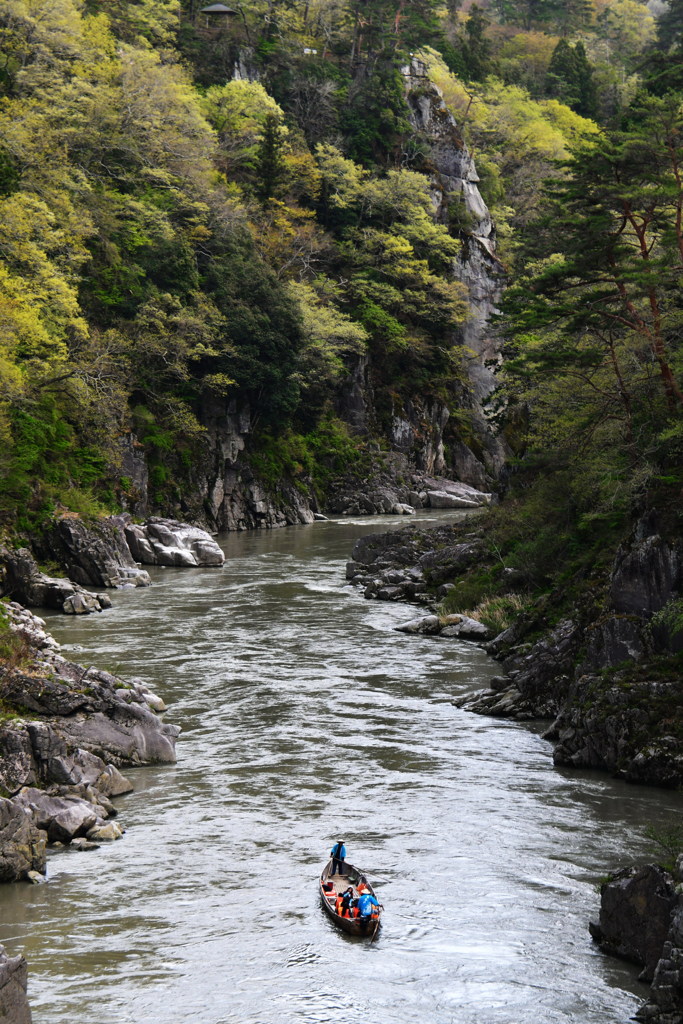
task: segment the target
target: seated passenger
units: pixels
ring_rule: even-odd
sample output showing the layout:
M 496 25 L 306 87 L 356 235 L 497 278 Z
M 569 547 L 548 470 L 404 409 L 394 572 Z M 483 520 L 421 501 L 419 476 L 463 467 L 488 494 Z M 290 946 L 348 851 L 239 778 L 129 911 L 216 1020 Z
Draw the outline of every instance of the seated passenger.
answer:
M 341 897 L 342 905 L 342 910 L 341 912 L 342 916 L 351 917 L 351 906 L 353 898 L 353 889 L 350 885 L 344 892 Z
M 379 904 L 375 896 L 367 892 L 361 894 L 358 900 L 358 915 L 361 920 L 369 920 L 373 915 L 375 908 L 379 908 Z

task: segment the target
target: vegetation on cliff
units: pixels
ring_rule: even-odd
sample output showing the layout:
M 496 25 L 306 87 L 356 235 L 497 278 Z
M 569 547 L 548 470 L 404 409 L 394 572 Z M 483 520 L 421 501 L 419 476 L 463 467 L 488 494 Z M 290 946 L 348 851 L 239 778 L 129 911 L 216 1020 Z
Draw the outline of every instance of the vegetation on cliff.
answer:
M 132 485 L 121 469 L 121 439 L 134 434 L 150 469 L 150 505 L 162 512 L 176 507 L 207 444 L 202 412 L 207 401 L 247 402 L 258 412 L 251 456 L 254 469 L 273 487 L 282 472 L 323 495 L 335 473 L 367 454 L 338 417 L 336 399 L 360 357 L 369 358 L 378 437 L 402 402 L 414 395 L 443 402 L 466 431 L 468 393 L 459 328 L 468 314 L 467 294 L 452 269 L 474 227 L 470 210 L 458 197 L 440 223 L 433 218 L 432 167 L 423 140 L 411 127 L 401 67 L 417 50 L 476 157 L 481 190 L 497 222 L 499 249 L 510 283 L 505 315 L 508 349 L 500 386 L 500 428 L 515 456 L 492 537 L 492 563 L 470 578 L 468 603 L 502 596 L 498 580 L 505 567 L 521 573 L 524 599 L 594 575 L 648 503 L 662 507 L 670 537 L 676 536 L 683 438 L 681 431 L 680 283 L 682 267 L 681 21 L 677 6 L 614 0 L 434 4 L 433 0 L 372 0 L 362 6 L 325 0 L 298 6 L 263 0 L 225 15 L 201 14 L 197 2 L 129 3 L 62 0 L 48 8 L 32 0 L 1 0 L 0 21 L 4 56 L 0 76 L 0 304 L 0 516 L 22 530 L 64 506 L 86 517 L 126 503 Z

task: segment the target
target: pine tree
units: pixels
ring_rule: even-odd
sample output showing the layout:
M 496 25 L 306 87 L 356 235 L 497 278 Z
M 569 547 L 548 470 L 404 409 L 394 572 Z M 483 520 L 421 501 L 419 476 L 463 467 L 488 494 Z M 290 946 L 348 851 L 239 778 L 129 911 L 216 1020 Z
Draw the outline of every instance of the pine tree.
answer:
M 596 92 L 593 80 L 593 68 L 588 60 L 584 46 L 580 41 L 573 47 L 561 37 L 552 55 L 546 78 L 546 94 L 560 100 L 585 117 L 595 117 L 596 101 Z

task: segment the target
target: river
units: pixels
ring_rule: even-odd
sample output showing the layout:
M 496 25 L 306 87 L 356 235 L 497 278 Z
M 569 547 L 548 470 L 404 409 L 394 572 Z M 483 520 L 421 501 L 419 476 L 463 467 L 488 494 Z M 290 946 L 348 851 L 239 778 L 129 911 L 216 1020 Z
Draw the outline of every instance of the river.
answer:
M 49 885 L 0 888 L 0 942 L 28 958 L 34 1024 L 412 1024 L 618 1024 L 630 1017 L 648 989 L 636 981 L 637 969 L 603 956 L 592 944 L 586 926 L 598 908 L 597 882 L 611 869 L 649 852 L 641 829 L 681 811 L 683 796 L 623 784 L 598 773 L 556 770 L 540 728 L 474 716 L 452 706 L 453 696 L 483 686 L 500 669 L 478 646 L 452 639 L 403 635 L 392 628 L 415 614 L 412 606 L 369 602 L 344 581 L 344 566 L 356 537 L 397 523 L 388 517 L 224 536 L 226 563 L 222 570 L 152 569 L 153 588 L 116 592 L 112 610 L 85 618 L 49 617 L 48 626 L 74 660 L 142 678 L 169 703 L 169 720 L 182 726 L 177 765 L 126 772 L 137 788 L 117 801 L 126 836 L 93 852 L 56 851 L 49 857 Z M 338 933 L 318 904 L 317 877 L 334 839 L 345 839 L 350 860 L 365 869 L 385 907 L 381 932 L 374 944 Z

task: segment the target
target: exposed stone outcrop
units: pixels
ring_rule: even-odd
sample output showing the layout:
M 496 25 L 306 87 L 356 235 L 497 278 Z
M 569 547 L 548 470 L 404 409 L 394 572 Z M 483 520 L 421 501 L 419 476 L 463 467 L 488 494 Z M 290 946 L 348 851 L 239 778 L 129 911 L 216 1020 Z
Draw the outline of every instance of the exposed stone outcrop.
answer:
M 451 454 L 448 469 L 454 476 L 480 489 L 485 489 L 486 479 L 495 478 L 503 467 L 507 454 L 504 442 L 492 431 L 487 417 L 489 400 L 495 385 L 493 367 L 500 361 L 501 341 L 491 326 L 492 315 L 496 312 L 505 284 L 505 274 L 496 256 L 495 226 L 477 186 L 480 179 L 460 128 L 447 107 L 439 90 L 428 78 L 426 67 L 416 58 L 404 70 L 408 106 L 414 131 L 429 150 L 429 164 L 433 170 L 433 196 L 436 220 L 448 223 L 450 216 L 449 205 L 455 201 L 461 203 L 470 222 L 463 238 L 463 251 L 454 268 L 456 278 L 468 287 L 469 316 L 459 333 L 469 385 L 472 439 L 468 444 L 457 435 L 448 438 Z
M 3 547 L 0 551 L 0 558 L 5 570 L 5 578 L 4 589 L 10 597 L 25 606 L 58 609 L 70 614 L 88 614 L 111 606 L 111 599 L 105 594 L 92 594 L 79 585 L 67 579 L 51 577 L 41 572 L 30 551 L 26 547 L 11 551 Z
M 14 881 L 26 877 L 29 871 L 36 870 L 44 873 L 46 860 L 45 855 L 46 837 L 45 832 L 40 829 L 30 813 L 20 804 L 11 799 L 0 797 L 0 882 Z
M 683 708 L 678 671 L 661 659 L 678 650 L 683 638 L 663 615 L 679 597 L 683 576 L 680 544 L 667 541 L 658 529 L 654 513 L 641 517 L 628 541 L 618 549 L 605 586 L 603 603 L 588 603 L 576 609 L 576 616 L 549 629 L 544 621 L 550 598 L 499 636 L 486 649 L 501 661 L 509 677 L 507 706 L 510 717 L 554 718 L 545 736 L 555 742 L 555 764 L 604 769 L 629 781 L 675 788 L 683 784 Z M 500 696 L 489 690 L 459 700 L 466 709 L 486 714 L 500 713 Z
M 118 768 L 133 765 L 174 762 L 178 728 L 160 720 L 154 712 L 166 705 L 139 680 L 124 681 L 95 667 L 85 668 L 63 658 L 54 639 L 46 633 L 43 621 L 13 602 L 6 606 L 11 628 L 23 635 L 27 647 L 19 666 L 0 667 L 0 683 L 4 707 L 14 708 L 16 714 L 0 726 L 0 881 L 20 880 L 45 870 L 45 842 L 68 844 L 77 838 L 102 840 L 121 836 L 122 828 L 107 820 L 116 814 L 111 799 L 133 789 Z
M 55 521 L 33 544 L 42 557 L 59 561 L 74 579 L 50 577 L 40 571 L 33 555 L 26 547 L 12 552 L 5 548 L 0 549 L 0 562 L 4 567 L 4 592 L 24 606 L 60 609 L 68 614 L 85 614 L 111 607 L 111 600 L 105 593 L 91 594 L 81 584 L 121 589 L 151 585 L 149 574 L 137 564 L 183 567 L 221 567 L 224 562 L 223 552 L 211 535 L 201 528 L 174 520 L 154 517 L 141 524 L 135 523 L 127 512 L 88 524 L 73 516 L 65 516 Z
M 394 601 L 413 600 L 419 603 L 430 603 L 437 595 L 437 589 L 443 581 L 474 563 L 482 549 L 481 535 L 470 523 L 466 528 L 452 525 L 423 530 L 412 527 L 361 537 L 354 546 L 351 561 L 347 563 L 346 576 L 354 585 L 363 586 L 365 598 Z
M 652 981 L 670 928 L 672 912 L 678 900 L 673 877 L 658 865 L 623 868 L 612 879 L 601 886 L 601 900 L 599 922 L 590 924 L 591 934 L 606 952 L 632 961 L 643 966 L 641 980 Z
M 148 586 L 150 582 L 149 574 L 137 566 L 126 541 L 123 527 L 128 517 L 114 516 L 94 521 L 88 524 L 75 516 L 64 516 L 55 520 L 43 534 L 35 539 L 33 546 L 40 558 L 55 561 L 64 567 L 70 579 L 83 586 L 118 588 L 133 586 Z
M 173 520 L 156 517 L 151 517 L 142 524 L 137 524 L 127 518 L 124 522 L 124 534 L 132 556 L 138 562 L 151 565 L 182 566 L 191 567 L 204 566 L 209 567 L 222 566 L 225 560 L 222 550 L 205 530 Z
M 490 637 L 490 630 L 482 623 L 465 615 L 457 614 L 450 614 L 445 616 L 429 615 L 412 619 L 396 627 L 397 631 L 406 633 L 457 638 L 484 641 Z
M 630 960 L 643 966 L 641 980 L 651 981 L 650 999 L 637 1011 L 634 1018 L 644 1024 L 683 1024 L 683 877 L 683 855 L 679 855 L 673 875 L 659 865 L 624 868 L 601 887 L 601 902 L 599 923 L 590 923 L 591 934 L 605 952 Z
M 672 913 L 670 927 L 652 982 L 650 1000 L 636 1013 L 636 1019 L 647 1024 L 683 1024 L 683 897 L 679 895 Z
M 31 1024 L 32 1018 L 27 998 L 27 967 L 26 960 L 21 956 L 10 957 L 6 952 L 5 947 L 0 945 L 0 1021 L 4 1024 Z

